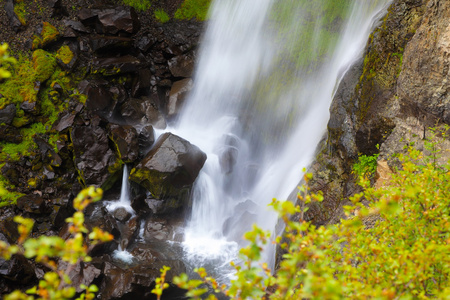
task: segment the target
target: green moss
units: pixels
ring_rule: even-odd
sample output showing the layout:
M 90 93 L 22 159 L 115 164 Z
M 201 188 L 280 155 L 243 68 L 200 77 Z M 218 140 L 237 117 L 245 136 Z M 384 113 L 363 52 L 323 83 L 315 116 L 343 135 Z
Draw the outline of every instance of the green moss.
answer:
M 14 12 L 18 18 L 21 24 L 24 26 L 26 25 L 26 18 L 28 14 L 27 11 L 26 5 L 24 0 L 16 0 L 14 6 Z
M 154 15 L 155 19 L 161 23 L 165 23 L 169 21 L 170 19 L 169 15 L 162 9 L 160 8 L 155 10 Z
M 12 186 L 7 179 L 1 175 L 0 176 L 0 207 L 3 207 L 9 205 L 15 204 L 18 198 L 24 195 L 24 194 L 14 191 L 15 188 L 13 184 Z M 0 167 L 1 168 L 4 164 L 1 164 Z
M 56 58 L 61 60 L 65 65 L 69 64 L 72 60 L 74 56 L 73 52 L 70 50 L 69 46 L 65 45 L 64 46 L 63 46 L 57 51 Z
M 211 0 L 184 0 L 180 8 L 176 11 L 174 16 L 176 19 L 187 20 L 195 19 L 199 21 L 203 21 L 207 19 L 209 7 L 211 3 Z
M 35 79 L 40 82 L 44 82 L 52 76 L 55 71 L 56 67 L 56 61 L 55 56 L 41 49 L 38 49 L 33 52 L 32 57 L 33 67 L 35 71 Z
M 130 6 L 134 8 L 138 11 L 145 11 L 151 8 L 151 1 L 149 0 L 122 0 L 122 3 L 125 5 Z
M 60 33 L 56 27 L 51 24 L 47 22 L 43 22 L 43 27 L 40 36 L 36 35 L 35 35 L 33 40 L 32 47 L 33 50 L 44 47 L 52 42 L 56 41 L 59 37 Z

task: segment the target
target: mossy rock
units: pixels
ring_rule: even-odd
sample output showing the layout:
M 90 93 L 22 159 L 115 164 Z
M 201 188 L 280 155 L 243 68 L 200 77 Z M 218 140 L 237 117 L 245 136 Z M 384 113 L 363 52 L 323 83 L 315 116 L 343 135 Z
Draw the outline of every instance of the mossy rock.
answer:
M 45 81 L 51 77 L 55 71 L 56 67 L 56 61 L 55 57 L 51 54 L 41 49 L 38 49 L 33 52 L 32 56 L 33 68 L 36 73 L 35 77 L 37 81 L 41 82 Z

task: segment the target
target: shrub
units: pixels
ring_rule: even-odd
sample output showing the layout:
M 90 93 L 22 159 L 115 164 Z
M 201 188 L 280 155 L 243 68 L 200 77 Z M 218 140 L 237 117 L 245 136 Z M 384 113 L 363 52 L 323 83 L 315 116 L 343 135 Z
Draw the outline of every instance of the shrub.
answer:
M 384 187 L 376 190 L 370 187 L 367 179 L 363 178 L 365 190 L 351 198 L 353 205 L 343 207 L 348 218 L 335 225 L 317 227 L 302 219 L 302 214 L 307 208 L 304 204 L 313 201 L 321 201 L 321 195 L 309 194 L 306 188 L 298 197 L 302 206 L 295 206 L 291 203 L 274 201 L 272 205 L 280 214 L 286 225 L 284 240 L 279 237 L 275 240 L 286 252 L 275 274 L 270 271 L 264 263 L 257 263 L 263 244 L 267 243 L 269 234 L 256 227 L 244 236 L 251 244 L 240 251 L 243 266 L 236 266 L 236 277 L 229 286 L 221 286 L 202 269 L 197 270 L 201 280 L 188 280 L 186 273 L 175 278 L 174 283 L 188 290 L 188 296 L 196 300 L 207 291 L 201 285 L 208 284 L 217 292 L 222 292 L 234 299 L 433 299 L 450 299 L 450 163 L 437 165 L 420 151 L 410 147 L 406 155 L 400 154 L 401 169 L 395 171 L 390 180 Z M 293 222 L 289 216 L 298 212 L 301 220 Z M 365 206 L 359 201 L 364 197 L 371 205 Z M 217 299 L 213 294 L 207 299 Z
M 29 238 L 34 222 L 32 219 L 26 219 L 20 216 L 15 216 L 14 221 L 19 223 L 18 230 L 20 236 L 18 240 L 18 245 L 10 245 L 0 240 L 0 256 L 5 259 L 9 259 L 14 255 L 22 255 L 46 266 L 50 271 L 44 274 L 43 278 L 38 285 L 31 288 L 24 293 L 17 290 L 10 294 L 5 296 L 4 300 L 33 300 L 35 295 L 40 299 L 72 299 L 76 293 L 76 288 L 70 285 L 70 280 L 64 271 L 58 270 L 56 260 L 59 259 L 73 265 L 81 261 L 88 262 L 92 259 L 87 255 L 89 246 L 85 242 L 84 234 L 88 234 L 91 241 L 91 245 L 112 240 L 112 235 L 103 231 L 98 228 L 94 228 L 90 234 L 84 224 L 84 216 L 83 211 L 89 204 L 100 200 L 103 192 L 98 188 L 90 187 L 80 192 L 73 202 L 73 205 L 76 211 L 72 217 L 65 221 L 70 224 L 69 231 L 71 235 L 70 239 L 65 240 L 57 236 L 41 236 L 37 238 Z M 78 299 L 93 300 L 98 288 L 94 285 L 88 286 L 83 285 L 79 287 L 86 291 L 80 295 Z
M 374 154 L 372 155 L 362 155 L 358 157 L 358 161 L 353 165 L 352 172 L 353 173 L 359 178 L 359 177 L 370 178 L 375 174 L 377 167 L 377 160 L 379 155 L 378 154 Z

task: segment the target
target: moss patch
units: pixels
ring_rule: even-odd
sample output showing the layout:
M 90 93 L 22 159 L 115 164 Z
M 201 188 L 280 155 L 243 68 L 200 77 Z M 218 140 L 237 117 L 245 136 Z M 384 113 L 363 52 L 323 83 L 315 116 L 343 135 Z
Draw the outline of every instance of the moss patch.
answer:
M 16 0 L 14 6 L 14 12 L 18 18 L 21 24 L 24 26 L 27 24 L 26 19 L 27 15 L 28 15 L 26 6 L 24 0 Z
M 174 16 L 176 19 L 187 20 L 195 19 L 199 21 L 203 21 L 207 19 L 208 10 L 212 0 L 185 0 L 182 4 L 180 8 L 176 11 Z
M 52 76 L 55 71 L 56 67 L 56 61 L 55 57 L 51 54 L 41 49 L 38 49 L 33 52 L 32 56 L 33 68 L 35 71 L 35 79 L 40 82 L 44 82 Z
M 69 64 L 72 60 L 74 56 L 73 52 L 70 50 L 69 46 L 65 45 L 64 46 L 63 46 L 57 51 L 56 58 L 60 60 L 65 64 Z

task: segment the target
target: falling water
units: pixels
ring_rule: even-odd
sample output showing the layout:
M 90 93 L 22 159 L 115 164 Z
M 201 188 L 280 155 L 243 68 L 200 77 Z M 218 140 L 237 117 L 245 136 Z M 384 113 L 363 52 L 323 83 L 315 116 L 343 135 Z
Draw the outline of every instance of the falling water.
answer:
M 108 202 L 106 208 L 107 206 L 108 211 L 112 212 L 118 208 L 121 207 L 125 208 L 129 213 L 134 214 L 136 214 L 131 206 L 130 194 L 130 190 L 128 178 L 129 174 L 127 165 L 125 164 L 123 168 L 122 184 L 120 197 L 118 201 L 116 201 Z
M 236 257 L 237 249 L 243 245 L 242 234 L 251 228 L 252 223 L 273 231 L 278 217 L 266 207 L 273 197 L 285 200 L 301 179 L 303 169 L 311 163 L 316 147 L 326 130 L 331 100 L 336 86 L 348 67 L 360 56 L 374 21 L 380 17 L 390 0 L 344 0 L 338 1 L 320 0 L 215 0 L 210 12 L 211 19 L 204 37 L 195 79 L 195 87 L 179 120 L 177 133 L 198 146 L 209 156 L 196 182 L 192 195 L 193 203 L 191 219 L 185 233 L 185 249 L 192 264 L 198 266 L 215 264 L 218 268 Z M 265 260 L 273 265 L 273 253 L 270 249 L 266 251 Z

